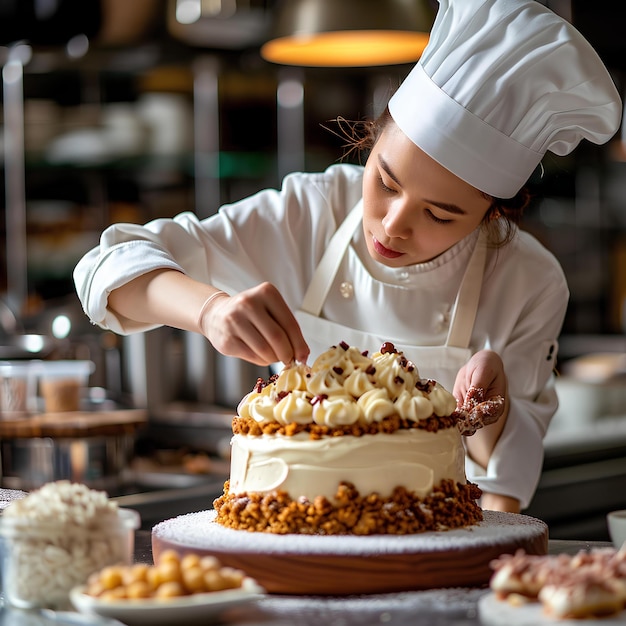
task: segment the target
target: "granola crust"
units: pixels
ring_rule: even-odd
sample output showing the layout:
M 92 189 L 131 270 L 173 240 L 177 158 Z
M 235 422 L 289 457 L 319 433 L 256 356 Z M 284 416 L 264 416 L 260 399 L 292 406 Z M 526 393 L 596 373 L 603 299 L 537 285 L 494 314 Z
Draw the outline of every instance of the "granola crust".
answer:
M 340 482 L 333 504 L 321 495 L 312 502 L 306 499 L 293 500 L 284 492 L 229 494 L 229 480 L 224 484 L 224 494 L 214 501 L 218 524 L 232 529 L 281 534 L 358 535 L 389 534 L 398 535 L 447 530 L 473 525 L 483 520 L 482 510 L 475 501 L 481 496 L 481 489 L 473 483 L 461 484 L 445 479 L 430 495 L 422 499 L 402 487 L 397 487 L 389 498 L 383 498 L 375 493 L 362 497 L 351 483 Z
M 432 432 L 456 426 L 459 417 L 456 412 L 451 415 L 441 417 L 433 415 L 429 418 L 416 422 L 401 418 L 397 414 L 385 418 L 379 422 L 374 422 L 370 424 L 359 423 L 343 426 L 331 427 L 314 423 L 299 424 L 294 422 L 284 425 L 277 422 L 258 422 L 251 418 L 233 417 L 232 428 L 234 434 L 253 436 L 274 435 L 293 436 L 301 432 L 308 432 L 311 439 L 319 439 L 326 436 L 362 436 L 367 434 L 392 433 L 398 430 L 416 428 Z

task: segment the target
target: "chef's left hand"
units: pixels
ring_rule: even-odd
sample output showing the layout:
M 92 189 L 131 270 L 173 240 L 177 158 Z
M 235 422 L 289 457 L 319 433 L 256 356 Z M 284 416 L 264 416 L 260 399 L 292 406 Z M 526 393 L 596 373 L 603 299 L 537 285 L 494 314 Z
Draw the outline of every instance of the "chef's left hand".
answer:
M 490 407 L 490 411 L 485 416 L 484 425 L 492 424 L 508 411 L 507 380 L 502 359 L 496 352 L 489 350 L 482 350 L 473 355 L 469 360 L 459 371 L 456 378 L 453 393 L 459 406 L 496 399 L 497 395 L 506 400 Z

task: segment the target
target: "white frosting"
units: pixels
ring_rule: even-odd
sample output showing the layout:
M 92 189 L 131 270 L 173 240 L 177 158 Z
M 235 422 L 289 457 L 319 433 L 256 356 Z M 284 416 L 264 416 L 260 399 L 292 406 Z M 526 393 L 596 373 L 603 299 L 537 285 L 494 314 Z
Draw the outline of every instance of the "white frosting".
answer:
M 258 422 L 299 423 L 315 423 L 332 427 L 379 422 L 392 415 L 417 422 L 435 415 L 441 417 L 450 415 L 457 407 L 454 396 L 435 381 L 421 381 L 417 367 L 398 352 L 377 352 L 370 357 L 361 353 L 357 348 L 341 344 L 330 349 L 318 357 L 311 367 L 298 363 L 287 367 L 273 380 L 264 386 L 260 385 L 242 399 L 237 412 L 242 418 L 251 418 Z
M 300 433 L 294 436 L 264 435 L 258 437 L 235 435 L 232 440 L 230 493 L 235 494 L 246 492 L 267 492 L 277 489 L 285 490 L 294 500 L 302 496 L 312 501 L 320 494 L 332 501 L 340 481 L 351 482 L 362 496 L 374 492 L 388 498 L 396 486 L 401 485 L 422 497 L 427 496 L 440 481 L 447 478 L 464 484 L 466 480 L 464 469 L 464 452 L 459 431 L 453 427 L 433 433 L 420 429 L 403 429 L 390 434 L 383 433 L 358 437 L 347 436 L 310 439 L 308 433 Z
M 294 596 L 269 594 L 260 600 L 257 605 L 269 623 L 279 623 L 342 624 L 356 623 L 354 616 L 358 614 L 361 624 L 377 624 L 391 621 L 391 614 L 397 623 L 407 624 L 416 623 L 416 615 L 420 616 L 421 623 L 442 623 L 442 615 L 451 615 L 453 620 L 459 615 L 473 615 L 478 601 L 485 593 L 484 589 L 474 588 L 449 587 L 445 588 L 351 596 Z
M 362 496 L 375 492 L 386 499 L 400 485 L 424 498 L 445 478 L 465 484 L 464 450 L 458 428 L 446 428 L 431 432 L 417 427 L 393 432 L 362 435 L 324 436 L 313 440 L 307 431 L 294 435 L 234 435 L 231 445 L 230 493 L 235 495 L 246 492 L 267 493 L 279 489 L 288 493 L 293 500 L 304 497 L 312 501 L 319 495 L 333 500 L 340 482 L 351 482 Z M 435 381 L 421 381 L 417 367 L 399 352 L 377 352 L 369 358 L 356 348 L 341 344 L 320 355 L 311 368 L 301 364 L 290 365 L 266 385 L 259 385 L 243 399 L 238 408 L 240 416 L 262 422 L 316 424 L 335 428 L 355 424 L 371 424 L 396 414 L 415 423 L 432 417 L 450 415 L 456 408 L 455 398 Z

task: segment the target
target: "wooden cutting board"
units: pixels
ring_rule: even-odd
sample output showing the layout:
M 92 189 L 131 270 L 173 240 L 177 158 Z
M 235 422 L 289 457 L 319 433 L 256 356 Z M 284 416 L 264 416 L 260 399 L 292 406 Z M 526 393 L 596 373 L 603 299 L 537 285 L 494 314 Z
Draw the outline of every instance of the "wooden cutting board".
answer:
M 141 427 L 147 424 L 147 411 L 142 409 L 129 409 L 129 410 L 53 413 L 40 414 L 24 418 L 12 420 L 0 420 L 0 439 L 8 439 L 46 437 L 79 437 L 128 434 L 133 434 Z

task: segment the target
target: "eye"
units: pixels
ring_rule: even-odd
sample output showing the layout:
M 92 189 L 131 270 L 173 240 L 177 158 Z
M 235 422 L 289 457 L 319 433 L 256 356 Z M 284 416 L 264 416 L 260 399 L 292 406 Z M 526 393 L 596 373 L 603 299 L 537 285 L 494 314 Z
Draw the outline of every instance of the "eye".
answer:
M 426 215 L 433 221 L 438 224 L 448 224 L 452 222 L 454 220 L 448 219 L 443 219 L 436 216 L 431 210 L 427 208 L 425 211 Z
M 395 193 L 395 190 L 385 184 L 381 175 L 378 176 L 378 181 L 380 186 L 384 192 L 393 193 Z

